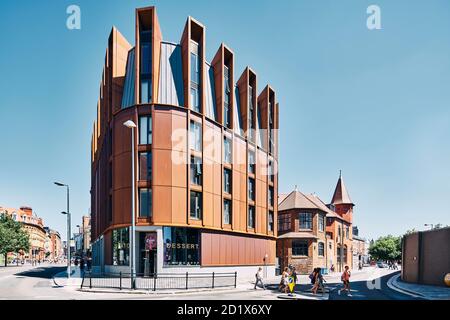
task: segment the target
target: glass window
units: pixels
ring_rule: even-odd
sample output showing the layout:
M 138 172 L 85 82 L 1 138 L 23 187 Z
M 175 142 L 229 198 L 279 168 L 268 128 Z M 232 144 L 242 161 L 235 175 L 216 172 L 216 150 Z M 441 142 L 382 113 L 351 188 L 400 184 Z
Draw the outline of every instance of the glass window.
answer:
M 151 83 L 149 79 L 142 79 L 141 82 L 141 93 L 140 91 L 141 97 L 141 103 L 149 103 L 151 98 Z
M 199 51 L 199 45 L 195 42 L 191 40 L 191 48 L 190 59 L 191 67 L 190 65 L 191 71 L 190 83 L 191 105 L 191 109 L 197 112 L 201 112 L 200 107 L 200 96 L 199 92 L 201 77 L 200 78 L 201 70 L 201 65 Z
M 273 182 L 274 182 L 274 177 L 275 177 L 274 173 L 274 169 L 273 162 L 272 160 L 269 160 L 268 172 L 270 181 Z
M 224 162 L 227 164 L 231 164 L 232 162 L 232 155 L 231 140 L 225 137 L 224 138 Z
M 249 103 L 249 109 L 248 118 L 249 128 L 252 129 L 254 128 L 254 122 L 253 124 L 254 114 L 253 95 L 253 87 L 251 86 L 249 86 L 249 95 L 248 99 Z M 253 139 L 253 135 L 251 130 L 251 136 Z
M 232 222 L 232 207 L 231 200 L 225 199 L 224 200 L 224 224 L 231 224 Z
M 139 180 L 146 181 L 151 180 L 152 176 L 152 153 L 150 152 L 140 152 L 139 155 Z
M 191 120 L 190 125 L 190 148 L 193 150 L 201 152 L 202 150 L 202 128 L 200 123 Z
M 151 99 L 151 95 L 152 91 L 151 86 L 151 67 L 152 63 L 151 40 L 151 31 L 141 31 L 140 34 L 141 47 L 140 48 L 140 99 L 141 103 L 149 103 Z
M 312 229 L 312 215 L 313 214 L 305 212 L 307 213 L 300 213 L 299 216 L 299 228 L 302 229 Z
M 255 180 L 253 178 L 249 178 L 248 181 L 248 194 L 249 200 L 255 200 Z
M 291 215 L 289 214 L 279 214 L 278 217 L 278 230 L 281 231 L 290 231 L 291 229 Z
M 122 228 L 120 229 L 114 229 L 112 232 L 112 251 L 113 265 L 122 265 L 126 266 L 129 265 L 129 228 Z
M 190 217 L 194 219 L 201 219 L 202 217 L 202 195 L 200 192 L 192 191 L 190 193 Z
M 270 232 L 274 230 L 274 216 L 273 211 L 269 211 L 268 218 L 268 229 Z
M 255 228 L 255 207 L 253 206 L 249 206 L 248 209 L 248 227 L 251 228 Z
M 200 185 L 202 185 L 202 159 L 197 157 L 191 156 L 190 176 L 190 178 L 191 184 Z
M 324 256 L 324 244 L 323 242 L 319 242 L 318 245 L 318 255 L 320 256 Z
M 191 106 L 192 110 L 197 111 L 195 112 L 200 112 L 200 99 L 199 95 L 198 88 L 194 86 L 191 86 L 190 90 L 191 102 Z
M 248 169 L 249 173 L 255 174 L 256 163 L 255 158 L 255 153 L 253 151 L 249 151 L 248 154 Z
M 139 119 L 139 144 L 143 145 L 152 144 L 152 121 L 151 116 L 141 116 Z
M 303 240 L 296 239 L 292 240 L 292 255 L 299 256 L 308 256 L 308 242 L 307 240 Z
M 324 232 L 325 230 L 325 215 L 321 214 L 319 214 L 318 217 L 318 227 L 319 231 Z
M 232 192 L 232 171 L 228 169 L 224 169 L 224 192 L 231 194 Z
M 139 190 L 139 217 L 143 217 L 147 218 L 152 216 L 152 189 L 142 188 L 140 189 Z
M 269 196 L 269 205 L 273 207 L 274 205 L 274 189 L 273 187 L 269 187 L 268 198 Z
M 163 227 L 164 247 L 164 265 L 178 266 L 195 265 L 200 265 L 200 233 L 198 229 L 191 228 Z
M 151 73 L 151 56 L 150 43 L 146 42 L 145 43 L 141 43 L 141 74 L 147 74 L 147 75 Z
M 200 83 L 200 57 L 198 53 L 198 44 L 197 44 L 193 42 L 192 50 L 190 55 L 191 63 L 191 83 L 193 83 L 199 85 Z
M 273 114 L 273 109 L 272 104 L 273 103 L 269 102 L 269 106 L 268 110 L 269 116 L 269 152 L 273 154 L 274 148 L 273 131 L 274 127 Z
M 229 74 L 229 68 L 226 66 L 224 66 L 224 123 L 225 127 L 230 128 L 231 121 L 230 120 L 230 98 L 231 92 Z

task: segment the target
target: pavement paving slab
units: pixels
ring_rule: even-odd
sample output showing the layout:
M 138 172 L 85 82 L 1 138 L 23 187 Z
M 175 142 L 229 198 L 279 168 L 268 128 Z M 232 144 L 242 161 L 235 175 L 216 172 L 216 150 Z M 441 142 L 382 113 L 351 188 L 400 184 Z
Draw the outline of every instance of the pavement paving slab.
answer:
M 412 283 L 408 283 L 401 280 L 401 275 L 397 274 L 391 278 L 388 282 L 388 286 L 392 289 L 414 297 L 420 297 L 424 299 L 431 300 L 450 300 L 450 287 L 439 286 L 425 285 Z

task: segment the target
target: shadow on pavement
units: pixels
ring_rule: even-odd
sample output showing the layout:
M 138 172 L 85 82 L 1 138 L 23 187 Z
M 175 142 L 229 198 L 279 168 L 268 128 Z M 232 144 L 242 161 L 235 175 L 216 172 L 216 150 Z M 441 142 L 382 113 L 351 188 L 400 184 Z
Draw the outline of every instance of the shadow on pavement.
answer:
M 50 279 L 56 274 L 65 270 L 66 270 L 67 267 L 62 266 L 60 267 L 38 267 L 34 269 L 17 273 L 16 272 L 15 276 L 24 277 L 34 277 L 39 278 Z

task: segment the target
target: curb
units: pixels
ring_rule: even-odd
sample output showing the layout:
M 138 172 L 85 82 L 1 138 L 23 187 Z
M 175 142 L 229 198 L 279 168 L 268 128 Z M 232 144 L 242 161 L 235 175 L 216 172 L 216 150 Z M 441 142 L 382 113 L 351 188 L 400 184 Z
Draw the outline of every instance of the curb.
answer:
M 311 296 L 303 295 L 299 293 L 294 293 L 293 295 L 289 296 L 289 294 L 282 294 L 277 296 L 277 298 L 281 299 L 290 300 L 310 300 L 314 301 L 329 300 L 329 293 L 325 294 L 322 296 Z
M 221 292 L 232 291 L 237 293 L 240 292 L 246 292 L 248 289 L 237 289 L 233 288 L 225 289 L 198 289 L 182 291 L 166 291 L 140 290 L 136 290 L 132 291 L 128 290 L 111 290 L 85 289 L 80 288 L 76 290 L 80 292 L 92 293 L 115 294 L 130 294 L 153 295 L 165 295 L 188 294 L 192 293 L 211 292 Z
M 67 280 L 67 275 L 63 276 L 57 276 L 59 275 L 68 273 L 66 272 L 68 271 L 64 271 L 60 272 L 54 275 L 52 278 L 54 284 L 59 287 L 64 287 L 68 285 L 63 285 L 59 284 L 56 282 L 56 278 L 59 278 Z M 71 270 L 71 274 L 72 276 L 75 272 L 75 270 Z
M 388 280 L 387 285 L 390 289 L 415 298 L 419 298 L 427 300 L 431 300 L 431 299 L 421 294 L 411 290 L 409 290 L 402 288 L 396 284 L 398 280 L 398 278 L 402 275 L 398 274 L 396 275 L 395 275 Z

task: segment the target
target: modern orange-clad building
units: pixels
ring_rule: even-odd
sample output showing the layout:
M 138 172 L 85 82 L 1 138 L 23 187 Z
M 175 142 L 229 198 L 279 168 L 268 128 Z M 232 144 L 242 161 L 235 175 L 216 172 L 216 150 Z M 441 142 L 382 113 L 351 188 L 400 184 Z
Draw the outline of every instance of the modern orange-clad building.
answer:
M 270 85 L 259 87 L 257 74 L 248 66 L 238 77 L 234 68 L 235 54 L 222 43 L 210 63 L 205 56 L 207 42 L 205 26 L 192 18 L 188 18 L 179 44 L 164 41 L 155 7 L 135 9 L 135 46 L 131 45 L 116 28 L 112 29 L 108 42 L 92 138 L 91 215 L 93 263 L 106 271 L 129 271 L 130 257 L 130 228 L 132 216 L 132 164 L 134 160 L 135 176 L 136 268 L 137 273 L 170 272 L 238 271 L 238 276 L 255 273 L 256 266 L 267 266 L 268 274 L 275 274 L 278 182 L 278 105 L 275 92 Z M 137 126 L 134 130 L 124 126 L 131 119 Z M 132 130 L 136 133 L 132 142 Z

